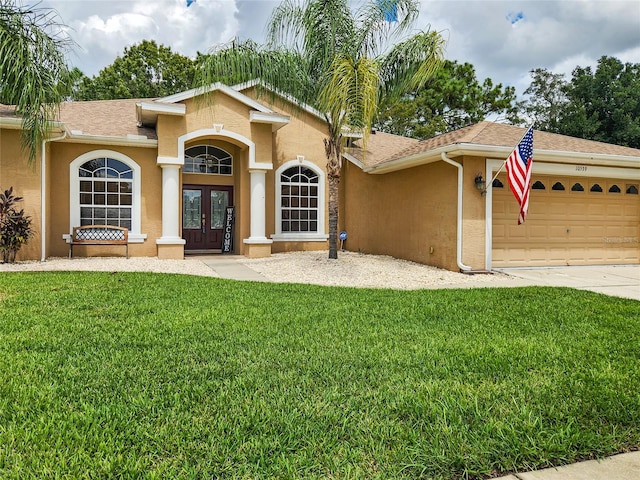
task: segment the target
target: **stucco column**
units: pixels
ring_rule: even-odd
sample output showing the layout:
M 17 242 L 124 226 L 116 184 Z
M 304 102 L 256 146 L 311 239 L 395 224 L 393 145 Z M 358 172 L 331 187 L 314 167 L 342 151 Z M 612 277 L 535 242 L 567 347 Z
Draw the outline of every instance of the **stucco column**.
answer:
M 185 240 L 180 237 L 180 169 L 181 163 L 175 159 L 164 159 L 158 158 L 158 164 L 162 169 L 162 237 L 156 240 L 158 247 L 158 258 L 183 258 Z
M 266 170 L 252 169 L 250 172 L 250 202 L 250 237 L 243 240 L 246 255 L 252 257 L 270 256 L 271 252 L 271 248 L 272 240 L 266 238 L 266 202 L 265 198 L 266 186 Z

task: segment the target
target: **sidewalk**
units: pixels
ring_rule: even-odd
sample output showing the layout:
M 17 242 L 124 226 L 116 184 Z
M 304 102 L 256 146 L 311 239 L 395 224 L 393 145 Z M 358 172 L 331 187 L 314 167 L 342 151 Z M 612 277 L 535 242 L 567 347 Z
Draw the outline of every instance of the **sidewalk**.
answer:
M 268 282 L 269 280 L 259 273 L 243 264 L 237 260 L 238 256 L 225 256 L 219 255 L 210 257 L 202 258 L 202 262 L 217 273 L 222 278 L 235 280 Z
M 592 460 L 555 468 L 551 468 L 530 472 L 513 474 L 495 479 L 493 480 L 636 480 L 640 479 L 640 451 L 616 455 L 600 460 Z

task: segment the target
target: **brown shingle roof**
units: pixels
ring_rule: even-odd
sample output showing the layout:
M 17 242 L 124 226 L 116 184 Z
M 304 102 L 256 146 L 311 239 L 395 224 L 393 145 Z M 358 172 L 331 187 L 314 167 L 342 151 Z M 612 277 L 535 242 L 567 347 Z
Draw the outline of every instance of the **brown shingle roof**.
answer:
M 127 135 L 143 135 L 150 139 L 158 139 L 155 130 L 151 128 L 137 126 L 136 105 L 142 99 L 126 99 L 122 100 L 83 101 L 73 102 L 61 102 L 58 120 L 63 122 L 69 131 L 75 130 L 80 131 L 85 135 L 92 135 L 114 137 L 127 137 Z M 0 104 L 0 117 L 17 118 L 15 114 L 15 106 Z
M 420 142 L 419 140 L 377 131 L 368 136 L 366 155 L 363 155 L 362 147 L 362 140 L 358 140 L 354 142 L 355 148 L 347 148 L 345 152 L 355 157 L 360 161 L 368 165 L 375 165 L 395 156 L 399 152 L 403 151 Z
M 465 144 L 482 146 L 514 148 L 524 135 L 526 128 L 484 121 L 473 125 L 429 139 L 421 141 L 382 160 L 377 164 L 383 164 L 411 156 L 429 152 L 438 148 L 459 144 Z M 620 146 L 541 131 L 534 129 L 534 150 L 562 151 L 562 152 L 627 156 L 640 157 L 640 149 Z
M 60 120 L 65 123 L 68 130 L 78 130 L 87 135 L 111 136 L 116 137 L 125 137 L 130 134 L 135 135 L 143 135 L 150 139 L 158 139 L 155 130 L 151 128 L 137 126 L 136 105 L 142 99 L 124 99 L 120 100 L 86 101 L 80 102 L 63 102 L 60 107 Z
M 9 105 L 0 104 L 0 117 L 15 117 L 15 106 Z

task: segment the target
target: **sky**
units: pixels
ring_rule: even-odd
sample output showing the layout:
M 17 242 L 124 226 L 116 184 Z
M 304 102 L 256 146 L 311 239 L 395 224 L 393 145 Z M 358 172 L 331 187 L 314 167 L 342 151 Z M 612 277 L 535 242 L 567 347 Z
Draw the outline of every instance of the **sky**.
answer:
M 477 77 L 481 83 L 487 77 L 503 85 L 515 86 L 520 97 L 531 82 L 530 71 L 535 68 L 545 68 L 555 73 L 564 73 L 569 80 L 575 66 L 596 66 L 599 58 L 605 55 L 615 57 L 625 62 L 640 63 L 640 0 L 423 0 L 421 4 L 421 12 L 415 26 L 416 31 L 430 29 L 440 32 L 447 41 L 445 57 L 460 63 L 469 62 L 475 67 Z M 170 47 L 173 51 L 192 58 L 199 52 L 204 53 L 216 45 L 227 43 L 235 37 L 263 42 L 267 23 L 272 10 L 279 2 L 275 0 L 45 0 L 38 2 L 41 7 L 54 8 L 77 46 L 69 56 L 69 62 L 89 76 L 96 75 L 123 53 L 124 48 L 148 39 Z M 38 3 L 22 0 L 25 5 Z

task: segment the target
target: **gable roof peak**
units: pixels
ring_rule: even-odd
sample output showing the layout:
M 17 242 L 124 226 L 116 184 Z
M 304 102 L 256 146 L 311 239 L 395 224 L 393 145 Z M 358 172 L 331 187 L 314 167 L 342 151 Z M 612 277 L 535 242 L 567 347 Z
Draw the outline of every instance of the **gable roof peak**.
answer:
M 203 95 L 219 91 L 229 96 L 255 110 L 264 113 L 274 113 L 274 111 L 262 104 L 241 93 L 237 88 L 228 86 L 220 82 L 216 82 L 208 86 L 195 88 L 182 92 L 153 100 L 154 103 L 166 104 L 179 103 Z

